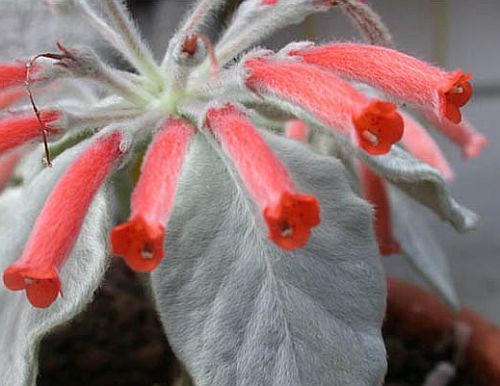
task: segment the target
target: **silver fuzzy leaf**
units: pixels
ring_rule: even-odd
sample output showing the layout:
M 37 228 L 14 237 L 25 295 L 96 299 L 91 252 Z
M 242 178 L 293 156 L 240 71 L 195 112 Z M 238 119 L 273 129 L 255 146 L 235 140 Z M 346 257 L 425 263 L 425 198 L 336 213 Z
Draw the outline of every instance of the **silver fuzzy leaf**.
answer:
M 152 284 L 160 315 L 170 342 L 179 358 L 183 361 L 197 386 L 303 386 L 371 386 L 381 384 L 386 368 L 386 354 L 380 331 L 385 305 L 385 282 L 373 234 L 371 208 L 351 191 L 343 168 L 337 160 L 313 153 L 302 145 L 267 133 L 266 140 L 290 170 L 300 191 L 314 195 L 321 203 L 321 224 L 315 228 L 307 246 L 291 252 L 284 251 L 268 240 L 266 227 L 231 166 L 200 134 L 195 141 L 184 168 L 176 206 L 167 228 L 166 245 L 167 257 L 153 274 Z

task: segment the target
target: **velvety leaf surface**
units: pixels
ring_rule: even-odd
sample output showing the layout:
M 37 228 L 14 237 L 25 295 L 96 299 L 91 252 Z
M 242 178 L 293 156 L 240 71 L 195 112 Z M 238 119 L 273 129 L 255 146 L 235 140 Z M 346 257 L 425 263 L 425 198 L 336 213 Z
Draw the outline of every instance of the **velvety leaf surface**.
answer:
M 457 231 L 462 232 L 468 231 L 476 227 L 478 220 L 477 215 L 473 212 L 457 203 L 451 196 L 444 179 L 438 171 L 425 163 L 417 160 L 404 150 L 397 146 L 393 146 L 392 150 L 387 155 L 377 156 L 371 156 L 358 149 L 358 157 L 377 174 L 384 178 L 399 188 L 419 202 L 432 210 L 444 220 L 448 221 Z
M 392 216 L 394 233 L 401 246 L 403 256 L 409 261 L 412 266 L 443 298 L 449 305 L 455 309 L 460 307 L 459 301 L 453 283 L 447 259 L 442 249 L 429 226 L 421 216 L 419 205 L 414 202 L 403 193 L 393 187 L 390 191 L 390 197 L 392 209 Z
M 303 145 L 271 135 L 265 135 L 268 141 L 293 174 L 300 191 L 315 195 L 321 202 L 321 225 L 314 229 L 307 247 L 291 252 L 284 251 L 268 240 L 266 228 L 234 171 L 228 171 L 221 158 L 201 135 L 195 140 L 184 169 L 176 206 L 167 228 L 166 247 L 167 257 L 153 274 L 153 290 L 169 341 L 198 386 L 210 385 L 225 386 L 336 386 L 373 386 L 381 383 L 386 369 L 385 350 L 380 332 L 385 302 L 385 283 L 372 230 L 371 210 L 367 204 L 351 192 L 343 167 L 337 160 L 312 153 Z
M 101 281 L 106 267 L 106 250 L 108 211 L 108 206 L 103 193 L 99 193 L 92 205 L 74 250 L 60 273 L 64 297 L 59 297 L 48 309 L 36 309 L 28 301 L 23 291 L 8 291 L 1 282 L 0 289 L 0 362 L 0 385 L 26 386 L 35 384 L 37 370 L 36 355 L 38 345 L 42 337 L 54 327 L 69 320 L 89 302 L 93 293 Z M 64 153 L 54 161 L 54 166 L 43 170 L 25 188 L 15 188 L 7 191 L 0 196 L 0 269 L 3 273 L 5 268 L 19 258 L 37 216 L 46 198 L 56 182 L 68 165 L 81 150 L 83 144 Z

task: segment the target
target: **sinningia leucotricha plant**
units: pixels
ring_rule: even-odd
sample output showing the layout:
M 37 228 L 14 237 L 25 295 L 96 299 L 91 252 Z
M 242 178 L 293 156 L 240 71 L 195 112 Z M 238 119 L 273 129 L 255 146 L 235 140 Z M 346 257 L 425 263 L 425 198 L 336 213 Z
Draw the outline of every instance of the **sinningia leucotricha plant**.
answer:
M 244 0 L 228 26 L 214 43 L 203 33 L 204 23 L 225 4 L 226 0 L 202 0 L 195 6 L 170 42 L 162 63 L 155 61 L 120 0 L 46 0 L 56 24 L 59 17 L 82 18 L 137 70 L 128 73 L 108 66 L 90 47 L 57 44 L 60 51 L 0 64 L 0 101 L 3 107 L 18 104 L 3 114 L 0 121 L 0 180 L 6 188 L 0 197 L 0 260 L 5 288 L 1 288 L 1 385 L 28 385 L 36 382 L 36 348 L 43 334 L 73 316 L 88 303 L 103 277 L 107 259 L 109 190 L 105 183 L 116 171 L 135 170 L 142 161 L 141 172 L 131 196 L 130 219 L 110 229 L 110 249 L 136 271 L 151 272 L 152 289 L 169 341 L 197 385 L 378 385 L 383 381 L 387 362 L 380 330 L 385 304 L 385 282 L 379 256 L 402 252 L 453 307 L 457 304 L 442 252 L 421 221 L 407 196 L 426 206 L 461 232 L 475 227 L 476 216 L 450 198 L 445 182 L 453 174 L 441 152 L 422 125 L 387 98 L 406 104 L 426 117 L 470 157 L 477 155 L 486 141 L 462 117 L 460 110 L 471 98 L 470 76 L 460 71 L 447 72 L 390 48 L 392 39 L 376 14 L 361 0 Z M 277 52 L 250 48 L 279 28 L 302 21 L 308 15 L 337 8 L 343 9 L 361 29 L 367 43 L 292 43 Z M 99 93 L 81 83 L 82 78 L 99 87 Z M 42 148 L 46 153 L 46 167 L 41 166 Z M 23 101 L 28 90 L 32 101 Z

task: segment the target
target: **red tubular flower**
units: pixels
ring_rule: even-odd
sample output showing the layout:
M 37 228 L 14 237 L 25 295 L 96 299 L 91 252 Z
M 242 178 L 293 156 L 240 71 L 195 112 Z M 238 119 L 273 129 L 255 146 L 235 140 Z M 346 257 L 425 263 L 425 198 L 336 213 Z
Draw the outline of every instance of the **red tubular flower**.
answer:
M 286 137 L 294 139 L 300 142 L 306 142 L 308 136 L 309 130 L 307 125 L 304 121 L 300 120 L 292 120 L 286 123 L 285 133 Z
M 120 148 L 122 134 L 117 131 L 107 136 L 99 138 L 92 143 L 88 148 L 68 169 L 57 184 L 48 199 L 34 225 L 33 231 L 25 247 L 21 258 L 4 271 L 3 278 L 5 286 L 11 290 L 26 290 L 27 297 L 33 306 L 43 308 L 47 307 L 54 302 L 61 290 L 61 285 L 58 274 L 60 268 L 70 253 L 76 241 L 89 207 L 96 193 L 111 170 L 115 161 L 123 154 Z
M 297 105 L 309 112 L 333 129 L 337 129 L 349 137 L 355 134 L 356 142 L 366 151 L 371 154 L 384 154 L 388 152 L 393 144 L 402 138 L 403 131 L 403 121 L 394 104 L 367 98 L 347 83 L 335 75 L 306 64 L 287 61 L 281 61 L 263 58 L 253 58 L 245 61 L 244 66 L 249 72 L 246 82 L 247 86 L 259 93 L 272 95 Z
M 374 218 L 374 222 L 375 232 L 379 247 L 380 255 L 386 255 L 400 253 L 400 245 L 396 240 L 392 232 L 392 226 L 390 208 L 387 189 L 385 181 L 374 173 L 359 161 L 357 164 L 364 196 L 374 207 L 375 211 Z
M 403 114 L 405 129 L 402 142 L 408 151 L 416 158 L 427 163 L 440 171 L 446 179 L 450 180 L 453 179 L 454 174 L 445 157 L 437 144 L 423 126 L 407 114 Z
M 187 121 L 172 118 L 167 120 L 160 131 L 156 136 L 146 155 L 139 180 L 136 186 L 131 199 L 131 216 L 127 222 L 114 228 L 111 233 L 111 240 L 113 252 L 118 255 L 124 256 L 127 263 L 133 270 L 141 272 L 152 271 L 165 255 L 163 243 L 166 224 L 172 210 L 183 163 L 196 129 Z
M 0 154 L 0 191 L 6 186 L 10 179 L 18 162 L 21 157 L 21 153 L 14 151 L 3 154 Z
M 417 106 L 424 110 L 431 109 L 438 115 L 445 117 L 452 122 L 457 123 L 461 122 L 461 114 L 460 109 L 468 102 L 472 95 L 472 87 L 469 82 L 471 75 L 464 74 L 460 71 L 448 72 L 428 64 L 420 60 L 392 49 L 371 45 L 345 43 L 291 50 L 287 54 L 303 59 L 307 63 L 320 66 L 352 79 L 371 85 L 397 98 Z
M 0 120 L 0 153 L 19 146 L 38 138 L 42 139 L 42 132 L 43 128 L 34 113 L 26 116 L 17 116 L 10 118 Z M 41 121 L 48 130 L 49 137 L 50 136 L 58 133 L 60 129 L 49 126 L 58 120 L 62 115 L 56 111 L 47 111 L 40 114 Z
M 488 140 L 483 135 L 476 131 L 472 125 L 465 119 L 458 124 L 456 124 L 445 119 L 441 119 L 433 114 L 432 112 L 428 112 L 426 116 L 444 135 L 459 146 L 461 147 L 464 158 L 473 158 L 479 155 L 483 147 L 488 144 Z
M 212 132 L 225 152 L 233 162 L 244 183 L 258 206 L 263 212 L 263 216 L 269 229 L 269 238 L 282 248 L 289 250 L 302 247 L 307 244 L 312 228 L 320 223 L 319 203 L 315 197 L 296 193 L 293 182 L 285 167 L 276 157 L 247 117 L 232 104 L 228 104 L 220 108 L 212 108 L 207 112 L 206 125 Z
M 402 137 L 404 124 L 403 120 L 398 112 L 395 104 L 379 101 L 373 101 L 364 109 L 362 113 L 353 118 L 354 125 L 358 134 L 358 140 L 362 148 L 369 153 L 375 155 L 385 154 L 389 152 L 393 144 L 399 141 Z

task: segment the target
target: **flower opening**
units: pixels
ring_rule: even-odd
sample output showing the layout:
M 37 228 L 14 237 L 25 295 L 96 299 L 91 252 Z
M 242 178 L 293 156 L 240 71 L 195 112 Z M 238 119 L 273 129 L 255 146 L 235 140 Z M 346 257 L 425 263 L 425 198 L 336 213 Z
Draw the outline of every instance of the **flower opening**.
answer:
M 288 250 L 299 248 L 305 246 L 309 239 L 312 230 L 310 229 L 320 224 L 320 216 L 319 203 L 317 199 L 310 195 L 292 194 L 294 193 L 284 192 L 281 197 L 280 201 L 275 205 L 269 206 L 264 209 L 264 216 L 270 232 L 268 237 L 282 248 Z
M 440 103 L 443 109 L 443 115 L 454 123 L 460 123 L 462 119 L 460 108 L 466 105 L 469 100 L 471 99 L 473 91 L 472 87 L 469 81 L 473 76 L 469 74 L 464 74 L 460 71 L 455 71 L 451 75 L 449 83 L 440 90 L 440 97 L 445 100 Z
M 61 290 L 61 282 L 60 282 L 57 269 L 53 267 L 41 267 L 37 268 L 28 266 L 30 265 L 22 266 L 9 266 L 4 272 L 3 280 L 6 287 L 12 291 L 25 290 L 29 301 L 34 307 L 41 308 L 49 307 L 57 298 Z
M 111 233 L 111 240 L 113 252 L 118 255 L 124 256 L 127 263 L 133 270 L 143 272 L 150 271 L 154 269 L 165 255 L 163 243 L 166 224 L 170 215 L 174 202 L 179 178 L 184 160 L 196 130 L 189 122 L 179 119 L 168 119 L 155 137 L 149 149 L 144 161 L 140 177 L 132 196 L 131 205 L 131 217 L 128 222 L 114 228 Z
M 469 100 L 472 94 L 472 87 L 469 82 L 471 76 L 458 71 L 449 73 L 415 58 L 389 48 L 364 44 L 340 43 L 315 47 L 311 46 L 301 49 L 291 49 L 286 52 L 293 57 L 297 57 L 310 64 L 317 65 L 353 80 L 359 81 L 373 86 L 399 99 L 417 106 L 423 110 L 432 109 L 438 114 L 455 123 L 460 123 L 461 115 L 459 108 L 464 106 Z
M 403 130 L 403 121 L 396 110 L 396 106 L 390 103 L 369 99 L 338 77 L 313 66 L 297 62 L 274 60 L 263 58 L 247 59 L 244 65 L 250 72 L 246 80 L 247 86 L 260 94 L 277 96 L 282 99 L 287 100 L 299 106 L 327 125 L 333 130 L 338 130 L 351 139 L 354 133 L 358 143 L 367 152 L 373 154 L 383 154 L 388 152 L 393 144 L 401 138 Z
M 153 270 L 159 263 L 165 255 L 163 247 L 164 234 L 165 230 L 162 223 L 158 224 L 147 222 L 142 216 L 138 215 L 128 220 L 126 223 L 116 226 L 111 233 L 111 241 L 114 254 L 124 256 L 128 266 L 135 271 L 140 272 L 147 272 Z
M 224 151 L 234 163 L 236 168 L 244 183 L 259 207 L 263 212 L 263 216 L 269 228 L 269 238 L 284 249 L 291 249 L 303 247 L 309 239 L 311 228 L 319 224 L 319 203 L 313 196 L 296 194 L 291 177 L 286 169 L 265 142 L 248 118 L 232 104 L 227 104 L 223 107 L 209 109 L 206 116 L 206 125 L 215 136 Z
M 397 112 L 397 108 L 395 104 L 381 101 L 375 101 L 365 108 L 361 114 L 353 118 L 353 120 L 359 142 L 361 147 L 370 154 L 378 155 L 379 154 L 385 154 L 389 152 L 393 144 L 401 140 L 403 133 L 404 123 L 401 115 Z
M 61 287 L 58 275 L 59 270 L 75 244 L 89 206 L 98 190 L 112 168 L 115 161 L 122 155 L 121 144 L 122 135 L 117 131 L 105 137 L 96 139 L 78 159 L 72 163 L 58 183 L 49 197 L 34 225 L 32 233 L 25 247 L 21 258 L 4 271 L 3 280 L 7 288 L 15 291 L 25 289 L 29 300 L 33 306 L 42 308 L 47 307 L 56 299 Z

